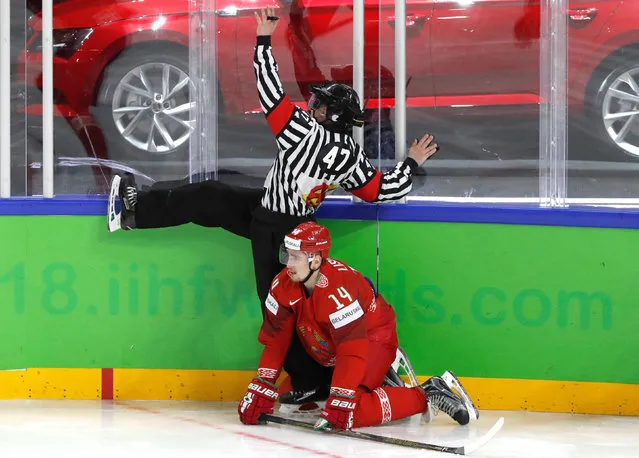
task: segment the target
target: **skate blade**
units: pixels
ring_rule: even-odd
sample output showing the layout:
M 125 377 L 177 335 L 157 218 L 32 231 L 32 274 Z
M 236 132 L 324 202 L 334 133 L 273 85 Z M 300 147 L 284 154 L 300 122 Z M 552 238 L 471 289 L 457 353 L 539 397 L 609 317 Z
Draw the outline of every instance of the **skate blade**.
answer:
M 422 413 L 422 418 L 423 422 L 427 423 L 431 423 L 433 421 L 434 417 L 433 411 L 432 409 L 431 402 L 427 400 L 427 407 L 423 414 Z
M 113 232 L 121 229 L 121 214 L 116 212 L 115 205 L 115 201 L 118 194 L 121 178 L 119 175 L 115 175 L 112 180 L 111 185 L 108 202 L 108 222 L 107 227 L 109 232 Z
M 322 412 L 325 406 L 326 401 L 318 401 L 299 405 L 297 404 L 280 404 L 279 412 L 288 415 L 292 415 L 296 416 L 301 415 L 317 415 Z
M 397 347 L 396 359 L 392 366 L 397 373 L 399 366 L 405 372 L 409 379 L 409 384 L 406 386 L 414 387 L 419 385 L 415 372 L 403 348 Z
M 459 395 L 462 399 L 469 413 L 470 421 L 479 419 L 479 414 L 478 410 L 474 404 L 470 397 L 461 384 L 455 375 L 451 371 L 446 371 L 441 377 L 451 390 L 455 390 Z
M 400 367 L 408 377 L 409 381 L 403 385 L 406 387 L 415 387 L 420 385 L 414 370 L 405 352 L 402 347 L 398 347 L 396 353 L 396 358 L 391 367 L 397 372 Z M 422 420 L 426 423 L 431 423 L 436 415 L 433 412 L 430 401 L 427 401 L 427 408 L 422 414 Z

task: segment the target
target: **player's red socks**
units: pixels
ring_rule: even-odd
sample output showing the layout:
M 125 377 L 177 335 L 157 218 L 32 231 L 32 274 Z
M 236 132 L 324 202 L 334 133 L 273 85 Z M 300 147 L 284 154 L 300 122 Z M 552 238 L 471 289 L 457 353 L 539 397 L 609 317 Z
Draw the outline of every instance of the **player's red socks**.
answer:
M 420 387 L 409 388 L 399 387 L 381 387 L 376 389 L 371 393 L 363 393 L 360 397 L 357 408 L 354 413 L 354 427 L 360 427 L 377 425 L 391 421 L 408 417 L 425 411 L 426 407 L 426 396 Z

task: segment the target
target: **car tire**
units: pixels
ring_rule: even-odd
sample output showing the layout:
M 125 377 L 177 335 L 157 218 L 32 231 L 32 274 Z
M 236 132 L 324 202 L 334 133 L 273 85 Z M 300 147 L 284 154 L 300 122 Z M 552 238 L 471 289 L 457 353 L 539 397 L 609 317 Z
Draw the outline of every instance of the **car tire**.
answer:
M 639 52 L 635 49 L 626 49 L 619 52 L 609 58 L 601 65 L 592 79 L 589 93 L 591 102 L 588 111 L 590 124 L 595 127 L 597 138 L 602 144 L 604 151 L 613 151 L 617 153 L 622 153 L 635 159 L 639 160 L 639 119 L 631 120 L 631 116 L 622 115 L 626 112 L 639 110 L 639 99 L 633 101 L 628 97 L 620 96 L 623 92 L 639 97 Z M 628 77 L 633 77 L 632 82 Z M 617 159 L 612 155 L 611 159 Z
M 189 74 L 188 49 L 175 46 L 166 48 L 159 52 L 156 47 L 139 45 L 123 52 L 106 67 L 97 96 L 95 117 L 102 128 L 107 146 L 109 159 L 136 163 L 145 169 L 168 162 L 186 162 L 188 158 L 190 137 L 195 126 L 195 110 L 189 98 L 194 86 Z

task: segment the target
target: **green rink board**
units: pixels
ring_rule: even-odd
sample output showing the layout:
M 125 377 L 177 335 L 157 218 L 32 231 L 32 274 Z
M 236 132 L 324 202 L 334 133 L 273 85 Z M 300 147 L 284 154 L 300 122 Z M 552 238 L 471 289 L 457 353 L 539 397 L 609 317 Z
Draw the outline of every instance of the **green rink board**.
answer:
M 632 360 L 639 343 L 639 308 L 636 303 L 638 232 L 633 230 L 501 225 L 350 221 L 327 220 L 334 239 L 333 254 L 374 279 L 377 274 L 377 240 L 379 235 L 379 288 L 396 309 L 400 339 L 419 374 L 433 374 L 450 368 L 465 376 L 639 383 L 639 368 Z M 254 369 L 261 349 L 255 338 L 262 319 L 255 289 L 249 242 L 224 231 L 188 225 L 177 228 L 106 233 L 103 217 L 60 217 L 18 216 L 4 218 L 0 230 L 6 242 L 0 265 L 0 370 L 29 367 L 120 368 Z
M 400 341 L 408 353 L 418 373 L 428 374 L 439 373 L 449 368 L 466 376 L 639 383 L 639 366 L 634 362 L 639 343 L 639 266 L 636 261 L 639 250 L 639 230 L 507 225 L 380 222 L 380 290 L 396 308 Z
M 250 242 L 222 230 L 188 225 L 177 228 L 106 233 L 104 217 L 3 217 L 0 229 L 5 245 L 0 263 L 0 369 L 39 367 L 97 368 L 104 367 L 141 368 L 250 369 L 255 367 L 261 347 L 256 341 L 262 315 L 255 288 Z M 330 225 L 336 244 L 335 255 L 358 266 L 362 272 L 375 276 L 377 223 L 331 221 Z

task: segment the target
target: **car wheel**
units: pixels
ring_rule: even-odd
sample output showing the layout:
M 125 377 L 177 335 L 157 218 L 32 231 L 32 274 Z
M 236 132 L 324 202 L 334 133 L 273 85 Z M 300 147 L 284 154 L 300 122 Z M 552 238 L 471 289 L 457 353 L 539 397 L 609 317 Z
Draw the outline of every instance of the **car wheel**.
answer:
M 128 49 L 106 67 L 98 95 L 98 116 L 109 148 L 108 155 L 110 159 L 128 159 L 150 161 L 169 156 L 174 160 L 185 160 L 188 156 L 189 140 L 195 128 L 196 100 L 191 101 L 191 96 L 195 90 L 194 84 L 189 75 L 188 51 L 162 52 L 150 51 L 148 47 Z
M 597 127 L 598 136 L 607 146 L 639 159 L 639 53 L 633 51 L 608 60 L 599 71 L 593 85 L 594 102 L 590 109 L 591 118 Z

